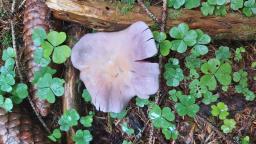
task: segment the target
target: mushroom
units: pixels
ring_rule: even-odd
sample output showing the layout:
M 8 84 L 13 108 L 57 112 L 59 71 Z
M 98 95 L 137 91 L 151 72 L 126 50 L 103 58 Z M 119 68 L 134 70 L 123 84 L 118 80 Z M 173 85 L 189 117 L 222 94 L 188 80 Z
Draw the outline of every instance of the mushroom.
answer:
M 143 22 L 136 22 L 124 30 L 117 32 L 98 32 L 84 35 L 75 45 L 72 50 L 71 60 L 74 67 L 80 70 L 80 78 L 85 85 L 92 98 L 92 103 L 95 105 L 96 109 L 105 112 L 113 112 L 117 113 L 123 110 L 123 109 L 128 103 L 132 97 L 137 96 L 144 99 L 149 98 L 149 96 L 156 93 L 159 87 L 159 66 L 157 63 L 153 63 L 142 61 L 157 54 L 157 48 L 151 31 L 147 25 Z

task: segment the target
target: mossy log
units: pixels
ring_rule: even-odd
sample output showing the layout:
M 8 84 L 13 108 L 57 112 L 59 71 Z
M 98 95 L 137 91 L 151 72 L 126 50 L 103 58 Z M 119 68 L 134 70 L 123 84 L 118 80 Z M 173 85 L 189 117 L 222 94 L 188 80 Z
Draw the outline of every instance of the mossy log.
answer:
M 140 20 L 152 25 L 154 24 L 153 20 L 150 18 L 148 16 L 140 6 L 135 6 L 131 11 L 126 14 L 122 14 L 120 10 L 120 6 L 121 4 L 117 2 L 113 3 L 100 0 L 47 0 L 46 3 L 48 7 L 52 10 L 54 17 L 62 20 L 76 22 L 83 24 L 89 28 L 93 28 L 100 31 L 114 31 L 119 30 L 136 21 Z M 203 30 L 209 34 L 216 39 L 246 40 L 252 40 L 256 38 L 256 17 L 247 18 L 238 12 L 234 13 L 230 12 L 225 17 L 215 16 L 203 16 L 199 10 L 189 10 L 185 9 L 179 10 L 174 10 L 170 9 L 169 12 L 169 16 L 167 22 L 167 30 L 171 27 L 183 22 L 188 23 L 191 28 L 199 28 Z M 148 8 L 159 18 L 161 14 L 161 7 L 153 6 Z

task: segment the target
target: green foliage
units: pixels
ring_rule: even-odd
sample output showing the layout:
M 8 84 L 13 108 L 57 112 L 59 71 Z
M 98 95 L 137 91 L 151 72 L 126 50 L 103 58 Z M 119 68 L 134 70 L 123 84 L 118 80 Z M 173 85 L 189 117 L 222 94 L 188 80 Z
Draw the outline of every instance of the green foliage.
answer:
M 213 15 L 213 14 L 219 16 L 225 16 L 227 13 L 225 5 L 226 4 L 226 0 L 207 0 L 207 2 L 203 2 L 202 4 L 201 11 L 204 16 Z
M 32 37 L 34 43 L 37 47 L 34 53 L 35 62 L 45 67 L 51 62 L 50 57 L 52 54 L 52 59 L 54 63 L 59 64 L 63 63 L 70 57 L 71 53 L 71 49 L 66 45 L 60 45 L 65 42 L 67 35 L 66 37 L 66 33 L 62 32 L 52 31 L 50 31 L 47 35 L 44 29 L 40 27 L 41 28 L 36 28 L 33 30 Z M 42 48 L 38 47 L 41 46 Z
M 171 139 L 169 138 L 176 139 L 178 135 L 178 133 L 176 130 L 176 127 L 170 122 L 174 121 L 175 117 L 174 113 L 172 111 L 169 107 L 165 107 L 162 109 L 157 105 L 156 104 L 152 104 L 150 107 L 148 114 L 149 118 L 153 124 L 155 128 L 160 128 L 162 129 L 162 133 L 164 134 L 166 139 Z
M 126 14 L 130 12 L 133 8 L 135 3 L 135 0 L 121 0 L 122 5 L 123 4 L 121 8 L 120 6 L 120 10 L 122 14 Z
M 81 117 L 80 119 L 80 123 L 85 127 L 91 127 L 92 125 L 94 113 L 90 111 L 89 114 L 89 115 Z
M 124 144 L 132 144 L 132 142 L 125 140 L 121 143 Z
M 221 127 L 221 129 L 223 132 L 224 133 L 228 133 L 232 132 L 232 131 L 235 127 L 236 123 L 235 120 L 231 119 L 226 119 L 225 118 L 224 123 Z
M 12 110 L 13 106 L 12 100 L 9 98 L 4 98 L 1 94 L 0 96 L 0 108 L 2 108 L 9 112 Z
M 230 6 L 232 10 L 238 10 L 243 7 L 244 0 L 231 0 L 231 6 Z
M 227 105 L 225 103 L 221 102 L 217 103 L 217 105 L 212 105 L 211 108 L 212 109 L 211 112 L 212 115 L 218 117 L 222 120 L 226 119 L 226 118 L 229 114 Z
M 136 105 L 140 107 L 144 107 L 144 106 L 149 104 L 149 100 L 148 99 L 144 99 L 137 97 L 136 97 L 135 101 L 136 99 Z
M 200 0 L 168 0 L 167 3 L 169 8 L 179 9 L 180 8 L 184 5 L 185 5 L 185 8 L 190 9 L 192 9 L 200 6 Z
M 240 48 L 236 48 L 234 60 L 238 62 L 241 60 L 242 60 L 242 53 L 245 53 L 246 52 L 244 47 L 238 47 Z
M 51 141 L 56 142 L 61 138 L 61 133 L 60 129 L 54 129 L 52 133 L 50 133 L 52 134 L 47 137 L 51 140 Z
M 120 123 L 122 131 L 126 133 L 127 135 L 132 136 L 130 135 L 134 134 L 134 129 L 128 127 L 128 123 L 126 122 L 125 122 L 121 124 Z
M 185 59 L 185 66 L 190 69 L 193 69 L 200 68 L 200 67 L 202 63 L 202 61 L 200 60 L 201 59 L 196 56 L 192 54 L 192 55 L 187 56 Z
M 195 98 L 193 96 L 187 95 L 182 95 L 177 98 L 179 98 L 179 102 L 175 104 L 175 108 L 179 116 L 183 116 L 187 115 L 191 117 L 195 117 L 196 113 L 199 111 L 199 107 L 195 102 Z
M 176 91 L 174 88 L 172 91 L 171 89 L 168 93 L 170 97 L 168 98 L 171 100 L 175 102 L 177 102 L 179 97 L 184 94 L 182 94 L 182 91 Z
M 71 128 L 69 127 L 76 126 L 78 123 L 78 121 L 80 117 L 76 110 L 74 109 L 70 109 L 64 112 L 64 113 L 59 120 L 58 123 L 60 126 L 60 130 L 65 131 L 67 131 Z
M 188 47 L 193 47 L 192 52 L 193 53 L 198 56 L 201 55 L 206 55 L 204 54 L 208 53 L 208 47 L 204 45 L 207 44 L 211 41 L 211 37 L 210 39 L 209 35 L 205 34 L 200 30 L 190 30 L 188 25 L 184 23 L 182 23 L 175 27 L 171 28 L 169 32 L 169 34 L 172 38 L 176 39 L 171 41 L 171 49 L 180 53 L 185 53 Z
M 209 90 L 215 90 L 217 86 L 217 83 L 216 78 L 220 84 L 224 86 L 226 86 L 230 84 L 231 82 L 231 76 L 232 68 L 230 64 L 226 62 L 220 62 L 220 60 L 215 58 L 213 58 L 209 60 L 201 66 L 201 71 L 206 75 L 203 75 L 200 79 L 201 86 L 202 85 L 207 86 Z
M 62 79 L 56 78 L 52 78 L 52 75 L 48 73 L 46 73 L 43 77 L 39 78 L 38 82 L 36 84 L 37 89 L 38 87 L 36 94 L 39 97 L 44 100 L 46 100 L 50 103 L 54 103 L 55 101 L 55 96 L 62 96 L 64 93 L 64 88 L 63 84 L 66 82 Z
M 250 144 L 250 137 L 248 136 L 246 136 L 242 138 L 240 143 L 243 144 Z
M 11 98 L 14 103 L 19 104 L 27 97 L 28 97 L 28 86 L 26 84 L 22 83 L 18 83 L 15 87 L 13 91 L 12 90 L 12 94 Z
M 2 57 L 2 59 L 4 63 L 0 68 L 0 107 L 4 109 L 9 112 L 11 111 L 13 107 L 13 103 L 19 104 L 20 103 L 28 96 L 28 88 L 26 84 L 22 83 L 17 83 L 15 80 L 15 62 L 14 58 L 16 58 L 16 53 L 14 49 L 10 47 L 8 48 L 3 50 Z
M 85 130 L 80 130 L 76 131 L 76 133 L 72 138 L 75 143 L 76 144 L 89 144 L 92 140 L 93 138 L 90 132 L 91 131 Z
M 255 99 L 255 95 L 250 89 L 249 91 L 248 84 L 248 74 L 245 70 L 244 72 L 242 69 L 237 72 L 234 72 L 233 75 L 233 81 L 238 83 L 239 84 L 235 86 L 235 89 L 237 93 L 240 93 L 244 95 L 247 101 L 253 101 Z
M 166 34 L 163 32 L 154 31 L 153 33 L 155 41 L 156 41 L 158 45 L 156 46 L 158 46 L 160 50 L 160 54 L 163 56 L 165 56 L 169 55 L 169 54 L 171 47 L 171 42 L 168 40 L 166 40 Z
M 165 78 L 167 82 L 165 83 L 169 86 L 177 87 L 184 78 L 183 72 L 179 65 L 179 60 L 174 58 L 171 58 L 167 61 L 169 62 L 165 64 L 164 78 Z
M 244 8 L 242 10 L 243 14 L 248 17 L 250 17 L 254 15 L 256 15 L 256 4 L 255 0 L 248 0 L 244 2 Z
M 229 47 L 220 46 L 218 50 L 215 52 L 216 58 L 220 60 L 220 61 L 224 61 L 229 59 L 231 56 L 231 54 L 229 50 Z
M 82 93 L 82 98 L 83 98 L 85 102 L 90 102 L 92 98 L 91 97 L 87 89 L 84 89 Z
M 127 110 L 123 110 L 122 112 L 118 113 L 111 112 L 110 115 L 112 118 L 123 119 L 127 114 Z
M 186 0 L 169 0 L 167 1 L 168 7 L 172 7 L 176 9 L 178 9 L 182 6 L 184 5 Z

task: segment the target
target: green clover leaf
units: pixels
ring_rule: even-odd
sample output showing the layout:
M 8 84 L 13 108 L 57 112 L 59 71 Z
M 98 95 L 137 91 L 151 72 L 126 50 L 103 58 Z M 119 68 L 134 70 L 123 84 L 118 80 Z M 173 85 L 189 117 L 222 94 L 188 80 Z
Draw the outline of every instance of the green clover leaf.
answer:
M 54 103 L 55 101 L 55 96 L 62 96 L 64 94 L 64 90 L 63 83 L 64 85 L 64 80 L 57 78 L 52 78 L 52 75 L 48 73 L 47 73 L 42 77 L 40 78 L 36 84 L 37 88 L 38 88 L 37 92 L 37 96 L 40 98 L 44 100 L 44 99 L 48 101 L 50 103 Z
M 190 9 L 192 9 L 200 6 L 200 0 L 186 0 L 185 7 L 185 8 Z
M 169 124 L 168 128 L 164 128 L 163 127 L 162 132 L 167 140 L 171 139 L 176 140 L 178 137 L 178 130 L 177 132 L 176 128 L 174 124 Z
M 215 7 L 211 5 L 206 2 L 204 2 L 203 1 L 202 6 L 200 9 L 202 13 L 204 16 L 213 15 Z
M 71 53 L 71 48 L 65 45 L 63 45 L 61 46 L 55 47 L 54 49 L 52 58 L 54 63 L 59 64 L 64 63 L 67 59 L 68 58 L 70 57 Z
M 134 135 L 134 129 L 128 127 L 128 123 L 126 122 L 125 122 L 121 124 L 120 123 L 122 131 L 129 135 L 130 137 L 133 133 Z
M 64 113 L 59 120 L 58 123 L 60 126 L 60 130 L 65 131 L 67 131 L 71 128 L 69 127 L 76 126 L 78 123 L 78 121 L 80 117 L 76 110 L 74 109 L 70 109 L 64 112 Z
M 48 138 L 54 142 L 58 142 L 56 141 L 58 140 L 61 138 L 61 134 L 60 129 L 54 129 L 51 135 L 48 136 Z
M 85 127 L 91 127 L 92 126 L 93 118 L 94 114 L 91 112 L 90 111 L 89 115 L 82 117 L 81 116 L 80 123 Z
M 166 34 L 163 32 L 154 31 L 153 34 L 155 41 L 157 41 L 159 43 L 165 40 L 166 38 Z
M 148 99 L 144 99 L 137 97 L 136 97 L 135 101 L 136 99 L 136 105 L 140 107 L 144 107 L 145 105 L 149 104 L 149 100 Z
M 222 102 L 218 102 L 217 105 L 212 105 L 211 108 L 211 110 L 212 108 L 211 113 L 213 116 L 217 116 L 222 120 L 226 119 L 226 118 L 229 114 L 227 105 L 226 104 Z
M 191 117 L 195 117 L 196 113 L 199 111 L 199 107 L 196 103 L 195 105 L 195 98 L 191 96 L 190 96 L 183 95 L 179 97 L 179 101 L 181 102 L 175 104 L 175 109 L 176 109 L 179 116 L 183 116 L 187 115 Z
M 93 137 L 90 132 L 91 131 L 85 130 L 78 130 L 74 136 L 72 138 L 75 143 L 76 144 L 89 144 L 90 142 L 91 140 L 92 142 Z
M 38 28 L 33 29 L 32 35 L 32 39 L 35 46 L 39 46 L 43 43 L 47 36 L 46 32 L 42 27 L 38 27 Z
M 236 10 L 237 10 L 243 7 L 243 4 L 244 0 L 231 0 L 231 9 Z
M 47 40 L 55 47 L 60 45 L 61 44 L 65 41 L 67 36 L 66 37 L 66 33 L 62 32 L 50 31 L 47 36 Z
M 169 0 L 167 1 L 168 7 L 172 7 L 176 9 L 178 9 L 185 4 L 185 0 Z
M 224 133 L 228 133 L 232 132 L 232 131 L 235 127 L 236 123 L 234 119 L 226 119 L 225 118 L 224 123 L 221 127 L 221 128 L 223 132 Z
M 88 91 L 87 89 L 84 89 L 82 93 L 82 98 L 83 98 L 85 102 L 90 102 L 92 98 L 91 97 L 91 96 Z
M 35 63 L 36 63 L 42 66 L 42 67 L 46 67 L 50 62 L 50 58 L 48 57 L 49 58 L 44 58 L 43 55 L 43 49 L 39 47 L 35 49 L 34 54 L 34 59 Z
M 16 53 L 14 49 L 10 47 L 6 48 L 8 49 L 3 50 L 2 56 L 2 60 L 5 61 L 9 59 L 10 58 L 15 58 L 16 57 Z
M 112 118 L 123 119 L 127 114 L 127 110 L 124 110 L 119 113 L 117 113 L 111 112 L 110 115 Z

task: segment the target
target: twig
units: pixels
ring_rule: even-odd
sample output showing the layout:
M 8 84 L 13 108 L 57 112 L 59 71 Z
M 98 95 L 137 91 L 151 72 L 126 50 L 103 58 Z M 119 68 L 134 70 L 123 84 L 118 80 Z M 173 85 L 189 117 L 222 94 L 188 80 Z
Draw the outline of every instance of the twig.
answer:
M 144 9 L 147 14 L 153 21 L 159 25 L 160 25 L 159 21 L 155 15 L 147 8 L 143 1 L 144 0 L 137 0 L 140 6 Z
M 26 0 L 23 0 L 20 4 L 18 8 L 19 9 L 21 9 L 24 4 L 25 4 Z
M 222 132 L 217 129 L 219 128 L 217 128 L 210 122 L 205 118 L 199 114 L 196 114 L 198 115 L 194 118 L 204 122 L 205 123 L 210 126 L 213 130 L 214 131 L 223 139 L 225 140 L 230 144 L 238 144 L 232 140 L 229 136 L 225 136 Z
M 161 21 L 161 25 L 160 28 L 161 32 L 164 32 L 165 30 L 166 21 L 167 13 L 167 0 L 163 0 L 162 13 Z M 159 104 L 159 100 L 161 96 L 161 83 L 162 75 L 161 77 L 162 66 L 163 68 L 162 63 L 162 57 L 163 56 L 159 55 L 159 65 L 160 69 L 159 84 L 160 85 L 155 98 L 155 103 L 158 104 Z M 154 136 L 154 128 L 153 124 L 151 124 L 150 129 L 149 144 L 154 144 L 155 139 Z
M 12 3 L 11 12 L 13 15 L 14 12 L 16 1 L 17 0 L 13 0 Z
M 16 45 L 16 41 L 15 34 L 13 21 L 11 19 L 10 24 L 11 22 L 11 26 L 12 42 L 13 48 L 16 54 L 16 60 L 15 58 L 16 68 L 17 72 L 21 81 L 24 82 L 24 78 L 21 72 L 21 69 L 20 64 L 18 60 L 18 55 L 17 57 L 18 53 L 17 53 L 18 51 Z M 37 111 L 31 98 L 29 97 L 31 96 L 28 96 L 28 100 L 30 104 L 38 119 L 42 125 L 48 133 L 51 133 L 49 128 L 48 128 L 46 124 L 40 115 Z

